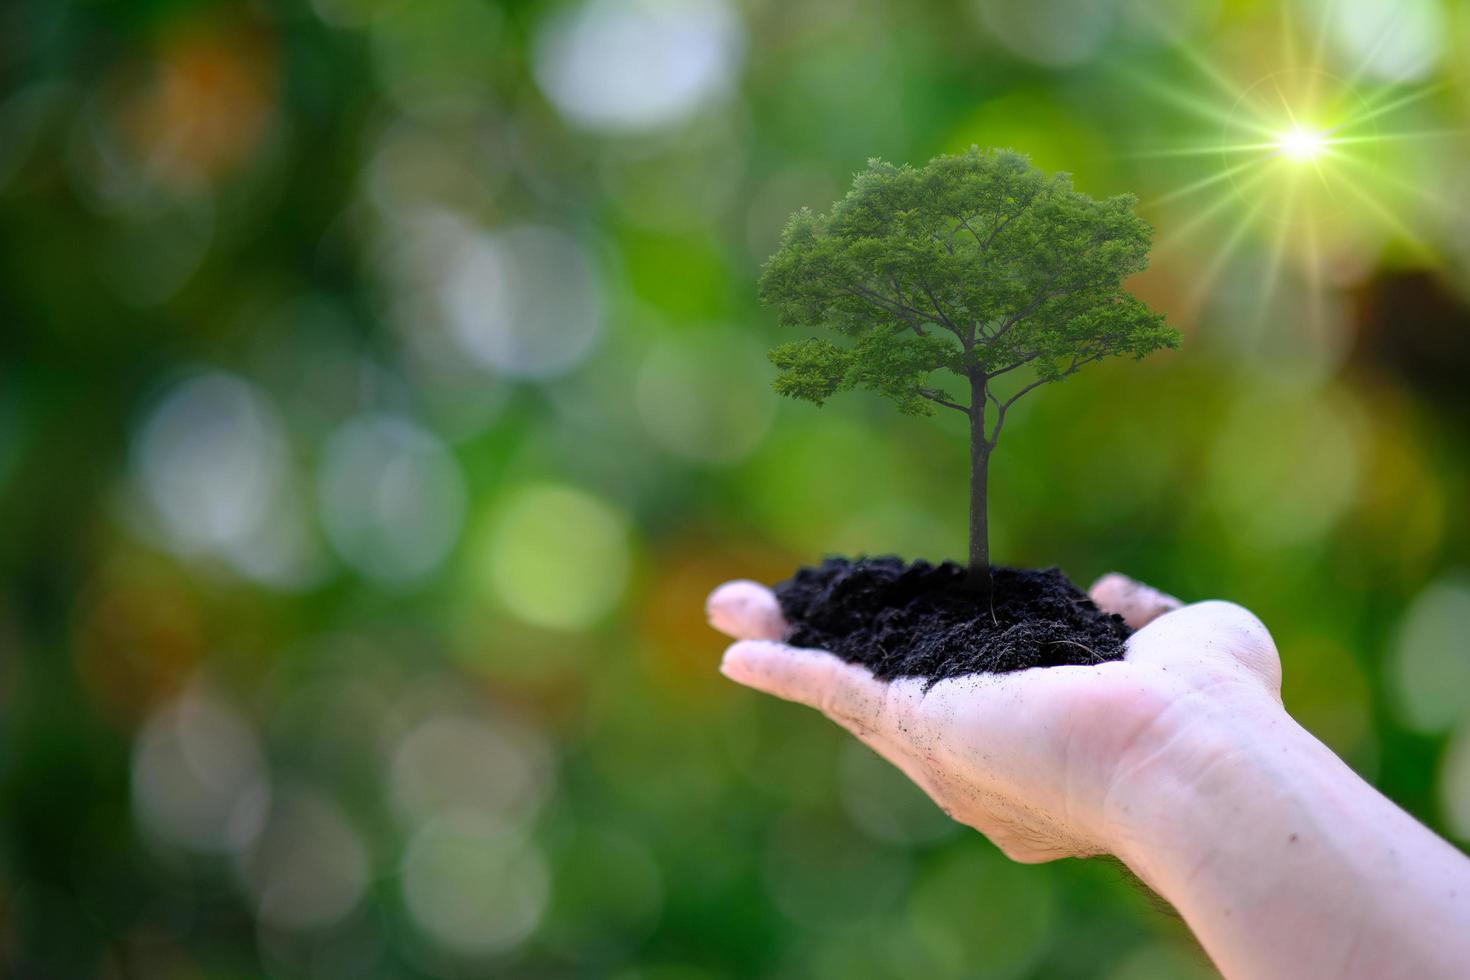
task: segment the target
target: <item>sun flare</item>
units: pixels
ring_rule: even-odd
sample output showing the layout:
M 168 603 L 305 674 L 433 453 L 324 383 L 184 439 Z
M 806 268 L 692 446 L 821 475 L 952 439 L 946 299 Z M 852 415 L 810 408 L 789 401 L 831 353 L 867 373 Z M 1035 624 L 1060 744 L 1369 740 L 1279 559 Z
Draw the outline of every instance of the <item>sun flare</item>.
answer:
M 1328 145 L 1328 134 L 1299 125 L 1297 125 L 1279 135 L 1276 145 L 1282 156 L 1295 161 L 1308 162 L 1322 154 Z
M 1180 248 L 1202 264 L 1185 300 L 1186 309 L 1202 310 L 1227 270 L 1253 267 L 1255 301 L 1262 317 L 1290 273 L 1305 287 L 1311 311 L 1320 311 L 1331 271 L 1389 247 L 1417 261 L 1437 262 L 1435 230 L 1449 216 L 1464 212 L 1463 202 L 1448 199 L 1416 166 L 1428 142 L 1461 137 L 1467 132 L 1442 115 L 1443 85 L 1376 81 L 1363 65 L 1333 64 L 1326 14 L 1315 25 L 1283 20 L 1282 43 L 1273 68 L 1259 60 L 1220 62 L 1190 44 L 1179 45 L 1179 59 L 1169 74 L 1120 68 L 1158 107 L 1155 141 L 1133 155 L 1150 160 L 1160 183 L 1171 188 L 1144 205 L 1168 229 L 1156 247 L 1163 256 Z

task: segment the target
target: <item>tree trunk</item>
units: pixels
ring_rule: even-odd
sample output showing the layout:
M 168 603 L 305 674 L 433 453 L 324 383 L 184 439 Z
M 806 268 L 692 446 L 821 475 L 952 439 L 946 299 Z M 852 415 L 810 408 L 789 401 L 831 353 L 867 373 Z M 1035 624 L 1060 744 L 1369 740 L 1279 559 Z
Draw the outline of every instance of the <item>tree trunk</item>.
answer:
M 989 595 L 992 586 L 988 541 L 988 519 L 987 500 L 988 466 L 991 447 L 985 437 L 986 398 L 984 376 L 971 377 L 970 447 L 971 482 L 970 487 L 969 556 L 969 579 L 973 586 L 984 595 Z

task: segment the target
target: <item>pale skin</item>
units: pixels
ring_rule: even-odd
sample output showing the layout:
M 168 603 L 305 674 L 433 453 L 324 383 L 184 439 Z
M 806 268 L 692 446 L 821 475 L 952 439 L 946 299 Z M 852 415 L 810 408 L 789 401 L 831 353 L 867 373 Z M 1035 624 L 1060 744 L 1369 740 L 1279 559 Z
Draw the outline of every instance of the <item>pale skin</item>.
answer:
M 1289 716 L 1280 698 L 1281 665 L 1272 637 L 1256 617 L 1237 605 L 1215 601 L 1188 605 L 1119 575 L 1108 575 L 1090 590 L 1094 601 L 1135 627 L 1124 661 L 950 679 L 928 688 L 916 678 L 884 682 L 828 653 L 784 645 L 787 628 L 773 593 L 755 582 L 729 582 L 710 595 L 707 612 L 714 626 L 737 640 L 724 655 L 720 670 L 735 682 L 818 709 L 906 773 L 951 817 L 980 831 L 1013 859 L 1029 863 L 1102 854 L 1114 854 L 1178 910 L 1225 978 L 1445 978 L 1470 976 L 1470 859 L 1385 798 Z

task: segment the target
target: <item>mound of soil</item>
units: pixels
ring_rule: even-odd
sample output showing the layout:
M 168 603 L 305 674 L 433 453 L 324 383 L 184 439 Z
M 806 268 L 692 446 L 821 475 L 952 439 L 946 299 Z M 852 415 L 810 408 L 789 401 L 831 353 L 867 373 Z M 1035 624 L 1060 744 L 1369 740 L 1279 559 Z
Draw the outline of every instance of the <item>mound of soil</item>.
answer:
M 815 567 L 804 567 L 774 590 L 792 632 L 787 641 L 796 646 L 828 650 L 850 662 L 864 664 L 880 679 L 920 676 L 934 681 L 972 673 L 1014 671 L 1038 666 L 1087 665 L 1122 659 L 1130 630 L 1117 615 L 1105 614 L 1057 568 L 1041 570 L 994 567 L 990 602 L 966 585 L 966 568 L 950 561 L 936 566 L 922 560 L 909 564 L 896 557 L 847 559 L 834 556 Z

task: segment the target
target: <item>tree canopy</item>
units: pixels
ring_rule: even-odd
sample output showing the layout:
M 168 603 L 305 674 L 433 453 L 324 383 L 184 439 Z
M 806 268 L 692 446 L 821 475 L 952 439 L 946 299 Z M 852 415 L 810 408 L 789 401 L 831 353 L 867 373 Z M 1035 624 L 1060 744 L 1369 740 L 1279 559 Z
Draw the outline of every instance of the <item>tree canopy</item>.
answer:
M 937 157 L 924 167 L 896 166 L 875 159 L 855 178 L 851 191 L 823 215 L 804 208 L 792 217 L 760 280 L 760 297 L 776 308 L 782 325 L 829 329 L 852 339 L 846 346 L 819 338 L 782 344 L 769 355 L 781 372 L 774 385 L 780 393 L 820 404 L 839 391 L 863 388 L 888 396 L 904 414 L 932 414 L 939 405 L 969 414 L 985 410 L 949 393 L 931 375 L 944 369 L 972 381 L 997 410 L 984 439 L 993 447 L 1010 403 L 1040 384 L 1060 379 L 1105 356 L 1129 354 L 1140 357 L 1161 347 L 1177 347 L 1180 335 L 1121 285 L 1147 265 L 1152 228 L 1134 213 L 1131 194 L 1098 200 L 1073 189 L 1067 174 L 1046 175 L 1017 152 L 974 148 L 964 153 Z M 1030 379 L 1004 396 L 989 382 L 1025 367 Z
M 937 157 L 921 168 L 872 160 L 845 196 L 823 215 L 804 208 L 793 216 L 761 276 L 760 297 L 776 308 L 782 325 L 829 329 L 850 339 L 846 345 L 816 337 L 776 347 L 769 356 L 780 372 L 775 382 L 777 392 L 819 404 L 838 391 L 868 388 L 892 399 L 903 414 L 928 415 L 943 406 L 968 416 L 971 448 L 970 569 L 979 586 L 989 589 L 987 466 L 1010 407 L 1023 395 L 1107 356 L 1130 354 L 1139 358 L 1161 347 L 1178 347 L 1179 334 L 1122 287 L 1126 278 L 1146 268 L 1152 228 L 1134 213 L 1135 197 L 1123 194 L 1099 201 L 1074 189 L 1067 174 L 1046 175 L 1015 151 L 971 149 L 965 153 Z M 932 376 L 947 371 L 967 382 L 959 394 Z

